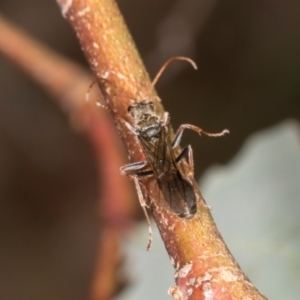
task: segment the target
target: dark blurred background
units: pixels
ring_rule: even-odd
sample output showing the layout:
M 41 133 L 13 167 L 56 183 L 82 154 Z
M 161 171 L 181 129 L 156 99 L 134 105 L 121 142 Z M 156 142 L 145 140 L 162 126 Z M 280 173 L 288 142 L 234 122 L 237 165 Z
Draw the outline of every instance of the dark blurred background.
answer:
M 199 68 L 197 72 L 183 62 L 178 62 L 171 66 L 159 82 L 157 88 L 166 110 L 170 112 L 174 129 L 183 123 L 190 123 L 212 132 L 230 129 L 230 135 L 216 139 L 200 137 L 193 133 L 186 132 L 182 144 L 191 143 L 193 147 L 197 179 L 211 164 L 224 164 L 233 157 L 251 133 L 278 123 L 284 119 L 300 117 L 300 2 L 296 0 L 278 1 L 232 0 L 220 1 L 214 0 L 142 1 L 124 0 L 118 2 L 143 59 L 152 77 L 166 60 L 172 56 L 183 55 L 194 58 Z M 0 300 L 21 299 L 85 299 L 93 271 L 98 233 L 96 209 L 97 194 L 95 160 L 86 138 L 73 130 L 67 118 L 44 92 L 4 58 L 0 57 Z M 74 33 L 68 23 L 62 17 L 56 1 L 12 0 L 1 0 L 0 12 L 42 42 L 64 55 L 86 65 Z

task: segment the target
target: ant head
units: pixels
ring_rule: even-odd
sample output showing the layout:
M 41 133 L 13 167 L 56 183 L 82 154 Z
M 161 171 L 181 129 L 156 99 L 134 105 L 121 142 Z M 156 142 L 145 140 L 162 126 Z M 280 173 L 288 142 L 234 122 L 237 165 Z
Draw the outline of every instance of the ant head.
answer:
M 143 101 L 135 103 L 135 104 L 128 107 L 128 111 L 133 118 L 137 120 L 138 119 L 139 119 L 144 115 L 151 115 L 156 114 L 155 112 L 154 103 L 150 101 L 144 100 Z

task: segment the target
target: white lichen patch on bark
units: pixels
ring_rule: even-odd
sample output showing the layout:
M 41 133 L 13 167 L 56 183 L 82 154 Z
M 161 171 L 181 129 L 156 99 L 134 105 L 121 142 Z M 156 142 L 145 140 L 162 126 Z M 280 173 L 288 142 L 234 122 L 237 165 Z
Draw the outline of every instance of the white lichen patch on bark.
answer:
M 198 278 L 197 281 L 200 286 L 203 282 L 207 282 L 211 280 L 212 276 L 209 272 L 205 272 L 204 276 Z
M 82 17 L 89 12 L 90 12 L 90 7 L 86 6 L 88 7 L 85 7 L 85 8 L 81 10 L 77 13 L 79 17 Z
M 92 44 L 94 48 L 99 49 L 99 45 L 95 42 L 92 43 L 94 44 Z
M 174 224 L 169 227 L 170 232 L 171 231 L 175 231 L 174 230 L 176 226 L 175 222 Z
M 161 222 L 160 223 L 165 227 L 169 226 L 168 225 L 168 219 L 163 216 L 165 215 L 162 215 L 161 218 Z
M 71 6 L 72 6 L 73 0 L 57 0 L 57 2 L 59 5 L 61 9 L 61 12 L 64 18 L 65 18 Z
M 100 77 L 106 79 L 109 77 L 110 73 L 109 71 L 106 71 L 103 73 L 102 74 Z
M 211 253 L 208 251 L 204 251 L 204 253 L 200 256 L 198 256 L 199 259 L 206 260 L 207 258 L 218 257 L 227 257 L 227 256 L 220 252 L 218 253 Z
M 175 267 L 175 262 L 172 256 L 168 256 L 170 257 L 171 264 Z
M 176 285 L 173 286 L 168 289 L 168 294 L 172 296 L 173 298 L 173 300 L 185 300 L 183 296 L 183 294 Z
M 196 279 L 197 278 L 193 277 L 189 279 L 188 280 L 187 285 L 195 286 L 196 280 Z
M 203 289 L 203 295 L 205 300 L 213 300 L 213 290 L 210 282 L 206 282 L 205 284 L 204 282 Z
M 117 74 L 116 74 L 119 79 L 126 79 L 126 78 L 123 74 L 118 72 Z
M 179 269 L 175 274 L 175 278 L 183 278 L 187 276 L 190 272 L 192 268 L 193 264 L 194 263 L 190 262 L 186 264 Z
M 219 281 L 232 282 L 243 279 L 243 275 L 238 273 L 237 272 L 234 268 L 228 267 L 219 267 L 217 268 L 212 268 L 208 271 L 212 274 L 214 274 L 214 277 L 212 281 L 216 281 L 215 282 Z
M 186 293 L 188 297 L 192 295 L 193 291 L 193 289 L 192 288 L 188 288 L 186 292 Z

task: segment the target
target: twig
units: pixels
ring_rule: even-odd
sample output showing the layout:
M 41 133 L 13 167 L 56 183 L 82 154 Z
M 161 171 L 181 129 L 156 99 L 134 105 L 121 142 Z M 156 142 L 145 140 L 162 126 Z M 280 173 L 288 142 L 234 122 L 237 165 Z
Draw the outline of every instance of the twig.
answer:
M 153 180 L 143 180 L 143 185 L 153 204 L 154 202 L 153 214 L 170 257 L 171 261 L 176 269 L 176 286 L 172 287 L 169 292 L 176 299 L 265 299 L 242 272 L 225 245 L 212 219 L 210 212 L 199 191 L 195 181 L 191 179 L 198 198 L 198 213 L 190 220 L 181 219 L 157 203 L 157 199 L 161 197 L 157 188 L 153 187 Z M 109 86 L 101 85 L 106 97 L 106 101 L 112 112 L 113 116 L 117 116 L 115 121 L 128 151 L 132 161 L 139 161 L 145 159 L 142 149 L 136 139 L 120 121 L 120 116 L 125 119 L 129 119 L 127 112 L 127 107 L 133 103 L 129 100 L 139 101 L 148 96 L 152 99 L 160 113 L 162 108 L 154 95 L 149 93 L 150 82 L 115 2 L 111 0 L 58 0 L 64 15 L 70 22 L 76 32 L 83 50 L 95 75 L 99 78 L 107 78 L 111 82 Z
M 91 294 L 91 299 L 110 299 L 117 289 L 116 280 L 120 259 L 119 251 L 121 239 L 131 222 L 135 211 L 132 192 L 126 179 L 121 177 L 119 173 L 119 166 L 125 163 L 120 150 L 120 145 L 111 121 L 104 110 L 99 110 L 94 103 L 101 98 L 100 93 L 94 95 L 88 104 L 85 100 L 85 94 L 89 85 L 93 79 L 83 68 L 48 49 L 32 39 L 0 16 L 0 53 L 11 61 L 48 92 L 67 113 L 75 126 L 83 131 L 90 138 L 97 159 L 99 175 L 99 211 L 101 231 L 101 239 L 99 243 L 99 254 Z

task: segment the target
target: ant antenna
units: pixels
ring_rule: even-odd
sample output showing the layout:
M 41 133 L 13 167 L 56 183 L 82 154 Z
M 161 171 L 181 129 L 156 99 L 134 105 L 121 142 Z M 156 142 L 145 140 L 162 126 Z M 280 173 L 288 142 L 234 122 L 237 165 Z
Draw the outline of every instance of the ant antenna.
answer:
M 191 64 L 194 69 L 197 70 L 197 66 L 195 62 L 191 59 L 187 57 L 181 56 L 175 56 L 177 57 L 173 57 L 166 61 L 157 74 L 151 84 L 151 88 L 153 89 L 157 82 L 160 77 L 165 70 L 169 65 L 171 63 L 176 60 L 182 60 L 186 61 Z
M 153 89 L 156 84 L 161 76 L 165 70 L 173 61 L 180 60 L 186 61 L 191 64 L 194 69 L 197 70 L 197 66 L 195 62 L 191 59 L 187 57 L 181 56 L 175 56 L 166 61 L 157 74 L 153 80 L 151 84 L 150 89 Z M 87 91 L 85 96 L 85 100 L 88 101 L 90 100 L 90 94 L 91 90 L 95 84 L 95 83 L 100 82 L 105 82 L 111 84 L 111 83 L 108 79 L 102 78 L 98 78 L 100 79 L 95 79 L 90 85 Z M 97 101 L 96 104 L 99 107 L 101 107 L 107 110 L 109 110 L 107 106 Z M 145 97 L 148 98 L 148 97 L 149 96 Z
M 91 90 L 95 84 L 96 83 L 100 82 L 101 81 L 105 81 L 109 82 L 109 81 L 103 78 L 99 79 L 95 79 L 89 86 L 87 92 L 86 90 L 85 99 L 88 102 L 90 99 L 90 94 Z M 101 103 L 97 100 L 96 105 L 97 106 L 105 109 L 108 110 L 108 107 L 105 105 Z

